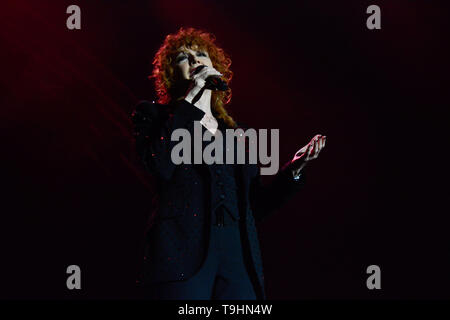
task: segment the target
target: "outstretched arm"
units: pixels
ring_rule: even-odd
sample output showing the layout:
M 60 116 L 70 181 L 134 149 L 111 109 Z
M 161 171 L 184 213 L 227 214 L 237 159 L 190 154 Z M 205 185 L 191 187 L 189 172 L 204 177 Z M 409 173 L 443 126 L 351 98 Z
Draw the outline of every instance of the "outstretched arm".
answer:
M 315 135 L 308 144 L 303 147 L 294 155 L 293 159 L 286 163 L 278 173 L 270 184 L 266 186 L 261 183 L 261 177 L 259 173 L 250 184 L 250 202 L 253 214 L 255 218 L 256 222 L 260 222 L 280 208 L 302 188 L 305 182 L 305 171 L 304 167 L 312 160 L 317 158 L 320 152 L 325 145 L 326 136 Z

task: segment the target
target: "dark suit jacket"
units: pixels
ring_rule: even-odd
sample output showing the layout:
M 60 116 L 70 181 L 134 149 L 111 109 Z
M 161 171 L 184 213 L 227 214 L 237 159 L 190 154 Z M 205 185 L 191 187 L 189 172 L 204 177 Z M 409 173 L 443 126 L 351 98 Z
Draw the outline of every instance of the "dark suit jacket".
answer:
M 150 221 L 145 238 L 144 262 L 140 282 L 145 285 L 160 282 L 185 280 L 194 275 L 200 268 L 206 256 L 209 241 L 210 193 L 210 171 L 208 165 L 188 164 L 174 165 L 171 160 L 171 150 L 178 141 L 171 141 L 171 132 L 178 128 L 185 128 L 193 132 L 193 123 L 202 119 L 205 112 L 183 100 L 170 105 L 163 105 L 142 100 L 131 114 L 131 118 L 135 126 L 136 149 L 146 170 L 157 178 L 158 201 L 152 207 L 154 219 Z M 263 270 L 258 237 L 255 222 L 259 222 L 277 209 L 300 189 L 304 183 L 304 172 L 298 181 L 294 180 L 290 171 L 284 168 L 278 172 L 270 185 L 263 186 L 260 180 L 259 167 L 255 164 L 238 164 L 237 184 L 239 192 L 239 220 L 246 267 L 256 291 L 258 299 L 265 299 Z

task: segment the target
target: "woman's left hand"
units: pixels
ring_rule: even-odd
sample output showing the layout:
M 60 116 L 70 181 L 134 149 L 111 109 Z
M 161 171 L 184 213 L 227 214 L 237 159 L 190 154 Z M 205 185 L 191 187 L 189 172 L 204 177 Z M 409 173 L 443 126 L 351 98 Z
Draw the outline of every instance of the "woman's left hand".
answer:
M 292 170 L 294 176 L 296 176 L 305 165 L 310 161 L 317 158 L 320 152 L 324 148 L 326 141 L 326 136 L 318 134 L 313 137 L 309 143 L 296 152 L 296 153 L 291 161 L 290 169 Z

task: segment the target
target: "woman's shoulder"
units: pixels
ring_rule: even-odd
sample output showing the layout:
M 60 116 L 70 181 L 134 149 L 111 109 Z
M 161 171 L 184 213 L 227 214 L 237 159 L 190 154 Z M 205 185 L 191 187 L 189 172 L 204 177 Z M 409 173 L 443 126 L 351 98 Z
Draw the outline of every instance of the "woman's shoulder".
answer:
M 168 105 L 161 104 L 154 101 L 140 100 L 136 105 L 132 111 L 130 115 L 133 122 L 148 121 L 154 120 L 161 119 L 167 116 L 168 110 L 169 110 Z

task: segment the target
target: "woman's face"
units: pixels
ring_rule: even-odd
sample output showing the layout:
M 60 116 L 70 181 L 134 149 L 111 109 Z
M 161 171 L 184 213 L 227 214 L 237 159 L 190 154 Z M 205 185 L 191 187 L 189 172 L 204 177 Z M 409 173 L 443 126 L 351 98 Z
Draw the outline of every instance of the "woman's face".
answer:
M 190 80 L 190 74 L 192 70 L 201 65 L 205 65 L 209 67 L 213 67 L 212 63 L 209 57 L 209 54 L 205 50 L 199 49 L 196 47 L 187 47 L 183 46 L 179 48 L 179 52 L 175 59 L 175 67 L 179 72 L 182 78 L 186 80 Z

